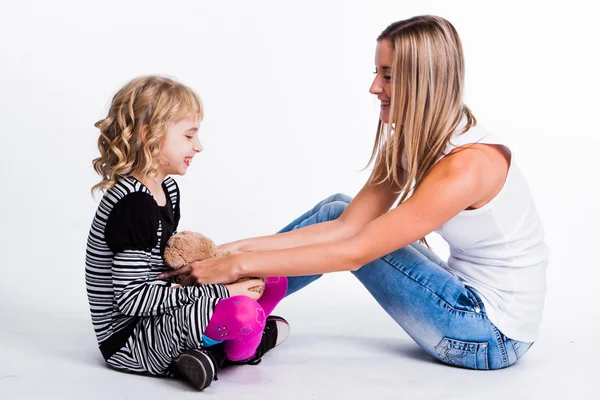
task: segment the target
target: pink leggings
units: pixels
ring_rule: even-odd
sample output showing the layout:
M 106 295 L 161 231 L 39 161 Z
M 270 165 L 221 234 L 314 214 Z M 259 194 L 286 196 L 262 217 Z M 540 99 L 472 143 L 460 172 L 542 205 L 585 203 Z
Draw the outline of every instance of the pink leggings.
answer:
M 266 318 L 273 310 L 286 293 L 288 284 L 286 277 L 270 277 L 266 279 L 264 293 L 258 301 L 242 295 L 232 297 L 219 301 L 204 333 L 210 339 L 216 341 L 224 341 L 224 350 L 227 358 L 233 361 L 243 361 L 253 357 L 261 340 Z

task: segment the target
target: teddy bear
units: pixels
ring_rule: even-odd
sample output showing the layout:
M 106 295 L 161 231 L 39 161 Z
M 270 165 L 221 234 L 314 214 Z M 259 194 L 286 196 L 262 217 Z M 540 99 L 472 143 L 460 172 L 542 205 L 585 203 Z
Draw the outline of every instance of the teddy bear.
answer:
M 199 233 L 191 231 L 182 231 L 171 236 L 168 241 L 164 253 L 164 259 L 166 264 L 173 269 L 178 269 L 194 261 L 200 261 L 211 258 L 221 258 L 234 254 L 228 251 L 219 250 L 214 242 L 207 237 Z M 257 278 L 243 277 L 232 283 L 253 279 L 262 279 L 263 285 L 253 287 L 248 290 L 259 293 L 262 296 L 264 289 L 265 278 Z M 183 276 L 178 276 L 174 279 L 179 283 L 183 280 Z

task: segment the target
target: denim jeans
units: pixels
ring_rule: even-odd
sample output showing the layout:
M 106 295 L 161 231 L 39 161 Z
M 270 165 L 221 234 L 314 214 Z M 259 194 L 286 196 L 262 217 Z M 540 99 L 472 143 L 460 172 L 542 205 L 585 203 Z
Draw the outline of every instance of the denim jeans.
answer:
M 506 337 L 488 319 L 484 306 L 474 289 L 463 284 L 458 278 L 442 267 L 445 263 L 425 246 L 420 243 L 414 243 L 371 262 L 352 272 L 381 306 L 425 352 L 444 363 L 455 366 L 481 370 L 500 369 L 514 364 L 530 347 L 532 343 L 519 342 Z M 280 231 L 285 232 L 338 218 L 352 199 L 348 196 L 338 193 L 321 202 Z M 288 296 L 318 279 L 322 275 L 288 277 Z

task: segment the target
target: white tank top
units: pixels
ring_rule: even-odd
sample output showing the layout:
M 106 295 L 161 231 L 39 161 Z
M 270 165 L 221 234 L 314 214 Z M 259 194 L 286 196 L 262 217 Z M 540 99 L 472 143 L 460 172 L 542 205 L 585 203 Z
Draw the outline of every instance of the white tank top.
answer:
M 544 241 L 545 233 L 528 186 L 511 153 L 511 162 L 505 183 L 498 195 L 480 209 L 464 210 L 436 230 L 449 245 L 450 255 L 445 267 L 467 285 L 475 289 L 482 299 L 489 319 L 504 335 L 519 341 L 532 342 L 536 340 L 543 310 L 546 288 L 546 273 L 549 251 Z M 503 141 L 478 124 L 462 135 L 454 135 L 444 152 L 444 156 L 457 147 L 472 143 L 499 144 L 510 150 Z

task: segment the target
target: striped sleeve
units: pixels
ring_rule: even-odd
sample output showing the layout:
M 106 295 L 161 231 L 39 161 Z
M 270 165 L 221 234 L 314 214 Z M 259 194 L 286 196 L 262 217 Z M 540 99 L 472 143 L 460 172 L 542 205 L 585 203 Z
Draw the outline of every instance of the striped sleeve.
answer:
M 118 309 L 122 314 L 130 316 L 147 316 L 160 315 L 194 302 L 201 297 L 205 297 L 222 299 L 229 297 L 228 289 L 222 284 L 213 285 L 189 286 L 174 288 L 165 285 L 165 280 L 149 280 L 151 265 L 150 261 L 151 255 L 150 251 L 136 250 L 126 250 L 114 255 L 112 268 L 114 293 Z

